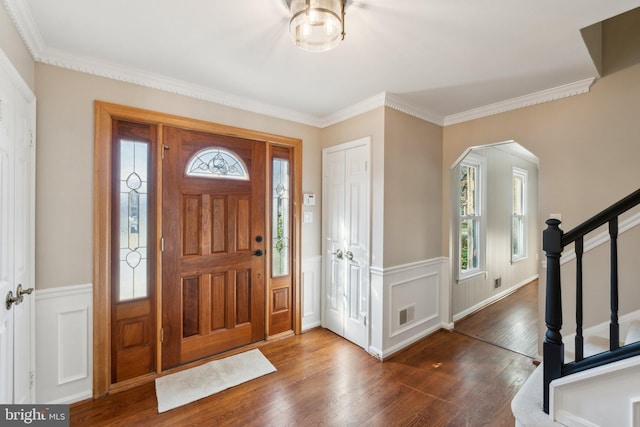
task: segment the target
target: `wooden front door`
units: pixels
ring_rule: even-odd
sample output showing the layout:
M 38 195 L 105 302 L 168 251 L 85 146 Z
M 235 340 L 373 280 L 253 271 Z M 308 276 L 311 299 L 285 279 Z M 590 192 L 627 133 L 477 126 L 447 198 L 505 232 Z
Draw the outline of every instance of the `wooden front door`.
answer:
M 264 142 L 169 127 L 163 129 L 162 218 L 162 288 L 162 368 L 164 369 L 264 339 L 265 335 L 265 179 L 266 146 Z

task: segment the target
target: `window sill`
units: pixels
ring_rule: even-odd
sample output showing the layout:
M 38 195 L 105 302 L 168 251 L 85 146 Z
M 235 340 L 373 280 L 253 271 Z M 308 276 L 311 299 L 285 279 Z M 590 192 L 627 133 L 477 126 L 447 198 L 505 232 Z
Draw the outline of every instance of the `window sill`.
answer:
M 467 274 L 462 277 L 461 277 L 456 280 L 457 285 L 464 282 L 478 277 L 484 275 L 486 279 L 486 277 L 488 272 L 483 270 L 481 270 L 476 272 Z
M 523 257 L 516 258 L 512 258 L 510 261 L 511 265 L 516 264 L 527 260 L 528 257 L 527 256 L 523 256 Z

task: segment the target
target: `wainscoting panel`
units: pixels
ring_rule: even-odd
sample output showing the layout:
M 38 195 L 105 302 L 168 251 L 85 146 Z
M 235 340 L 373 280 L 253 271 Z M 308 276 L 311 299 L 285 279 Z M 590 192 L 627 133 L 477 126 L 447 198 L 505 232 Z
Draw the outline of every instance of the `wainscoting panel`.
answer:
M 371 347 L 369 351 L 382 359 L 386 358 L 432 333 L 448 325 L 448 291 L 449 278 L 448 259 L 442 257 L 384 269 L 371 268 L 372 297 L 371 316 Z
M 57 313 L 58 357 L 58 385 L 61 385 L 76 381 L 85 379 L 89 377 L 89 368 L 88 349 L 87 345 L 89 337 L 88 331 L 89 317 L 89 307 L 84 307 L 80 309 Z
M 92 327 L 92 285 L 88 284 L 40 290 L 36 290 L 36 402 L 43 404 L 72 403 L 92 397 Z
M 302 259 L 302 330 L 306 330 L 321 325 L 321 286 L 322 256 L 315 256 Z

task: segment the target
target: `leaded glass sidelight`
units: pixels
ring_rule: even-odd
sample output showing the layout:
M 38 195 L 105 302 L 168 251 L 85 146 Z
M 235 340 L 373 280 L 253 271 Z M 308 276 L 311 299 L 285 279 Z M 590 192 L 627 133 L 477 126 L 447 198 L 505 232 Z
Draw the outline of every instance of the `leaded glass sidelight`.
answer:
M 289 161 L 286 159 L 274 158 L 272 168 L 272 272 L 272 276 L 275 277 L 289 275 L 289 270 L 290 214 L 289 206 L 290 204 L 290 197 L 289 184 L 290 180 L 289 173 Z
M 192 177 L 217 178 L 222 178 L 242 180 L 249 180 L 249 174 L 243 160 L 231 152 L 221 148 L 215 147 L 210 147 L 197 152 L 187 163 L 185 174 Z
M 147 277 L 148 265 L 147 253 L 148 245 L 148 185 L 149 143 L 134 141 L 120 140 L 120 162 L 119 166 L 120 194 L 119 201 L 120 205 L 119 224 L 119 289 L 118 298 L 119 302 L 148 297 L 148 281 Z

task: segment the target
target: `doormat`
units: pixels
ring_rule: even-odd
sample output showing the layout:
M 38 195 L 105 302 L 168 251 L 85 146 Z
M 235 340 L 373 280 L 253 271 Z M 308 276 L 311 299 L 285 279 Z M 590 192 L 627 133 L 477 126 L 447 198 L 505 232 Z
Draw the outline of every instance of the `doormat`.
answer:
M 276 371 L 276 369 L 258 349 L 242 353 L 162 377 L 157 378 L 155 382 L 159 413 L 164 412 L 195 401 L 235 386 Z

